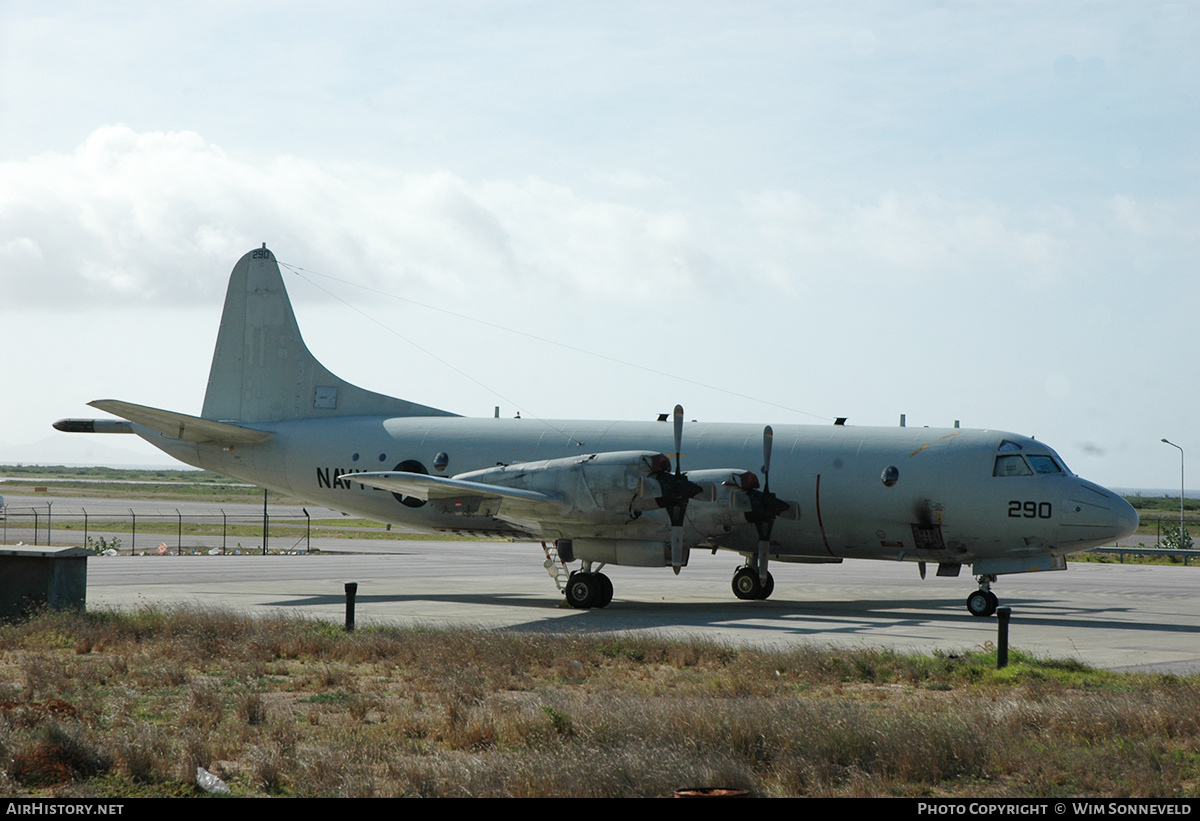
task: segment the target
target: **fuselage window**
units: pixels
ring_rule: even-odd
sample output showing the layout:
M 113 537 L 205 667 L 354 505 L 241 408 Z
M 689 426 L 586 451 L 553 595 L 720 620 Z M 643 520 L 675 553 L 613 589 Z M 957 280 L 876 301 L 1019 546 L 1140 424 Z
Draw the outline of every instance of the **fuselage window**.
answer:
M 1033 475 L 1032 471 L 1021 456 L 1015 455 L 1001 455 L 996 457 L 993 474 L 996 477 L 1027 476 Z
M 1063 473 L 1062 469 L 1052 457 L 1045 455 L 1030 455 L 1028 458 L 1033 470 L 1040 475 L 1059 474 Z

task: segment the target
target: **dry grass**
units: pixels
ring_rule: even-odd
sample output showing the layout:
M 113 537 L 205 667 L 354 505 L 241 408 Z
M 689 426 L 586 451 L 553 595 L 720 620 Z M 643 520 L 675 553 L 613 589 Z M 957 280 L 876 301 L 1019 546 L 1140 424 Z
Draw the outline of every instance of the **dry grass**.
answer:
M 144 610 L 133 614 L 45 615 L 25 624 L 0 626 L 0 794 L 99 796 L 191 795 L 197 765 L 221 775 L 237 795 L 388 796 L 658 796 L 686 786 L 738 787 L 767 796 L 1195 796 L 1200 788 L 1200 689 L 1196 678 L 1116 675 L 1069 662 L 1037 661 L 1016 654 L 1017 664 L 997 673 L 992 655 L 912 657 L 871 650 L 841 651 L 807 647 L 776 651 L 641 638 L 367 628 L 349 636 L 330 624 L 195 611 Z

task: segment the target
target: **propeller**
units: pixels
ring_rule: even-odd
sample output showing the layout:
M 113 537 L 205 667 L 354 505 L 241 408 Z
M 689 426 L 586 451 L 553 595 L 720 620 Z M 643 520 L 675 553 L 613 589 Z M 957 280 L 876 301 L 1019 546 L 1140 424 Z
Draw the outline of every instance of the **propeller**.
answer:
M 703 491 L 702 487 L 688 480 L 687 476 L 681 470 L 680 463 L 684 412 L 682 406 L 676 404 L 673 415 L 675 454 L 674 474 L 664 470 L 656 475 L 663 494 L 655 500 L 659 506 L 667 510 L 671 526 L 671 561 L 674 572 L 678 574 L 683 564 L 683 526 L 688 501 Z
M 768 557 L 771 533 L 776 518 L 790 509 L 789 503 L 780 499 L 770 491 L 769 482 L 771 453 L 773 441 L 773 432 L 771 426 L 765 426 L 763 436 L 763 488 L 745 491 L 751 504 L 751 510 L 745 514 L 746 521 L 755 525 L 758 535 L 757 568 L 761 584 L 766 584 L 768 575 Z

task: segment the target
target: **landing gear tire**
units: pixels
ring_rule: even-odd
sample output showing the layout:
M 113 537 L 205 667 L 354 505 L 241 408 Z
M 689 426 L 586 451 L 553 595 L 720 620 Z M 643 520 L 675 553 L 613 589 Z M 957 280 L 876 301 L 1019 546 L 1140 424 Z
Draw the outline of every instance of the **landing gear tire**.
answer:
M 732 580 L 732 589 L 735 596 L 743 600 L 752 600 L 760 598 L 761 590 L 761 584 L 756 570 L 749 567 L 741 567 L 735 573 Z
M 596 573 L 594 576 L 598 587 L 596 599 L 592 606 L 598 608 L 603 608 L 607 606 L 611 603 L 614 593 L 613 585 L 609 577 L 602 573 Z
M 565 590 L 565 596 L 568 603 L 573 609 L 589 609 L 596 605 L 601 589 L 601 585 L 597 580 L 597 574 L 575 572 L 570 575 Z
M 749 566 L 740 567 L 735 573 L 732 582 L 732 589 L 736 597 L 743 600 L 763 600 L 769 597 L 774 589 L 774 578 L 768 571 L 766 585 L 761 583 L 757 569 Z
M 991 591 L 977 590 L 968 597 L 966 603 L 967 608 L 971 615 L 978 617 L 988 617 L 994 614 L 998 605 L 998 599 Z
M 765 600 L 769 598 L 773 592 L 775 585 L 773 576 L 768 570 L 766 584 L 762 585 L 762 589 L 759 598 Z

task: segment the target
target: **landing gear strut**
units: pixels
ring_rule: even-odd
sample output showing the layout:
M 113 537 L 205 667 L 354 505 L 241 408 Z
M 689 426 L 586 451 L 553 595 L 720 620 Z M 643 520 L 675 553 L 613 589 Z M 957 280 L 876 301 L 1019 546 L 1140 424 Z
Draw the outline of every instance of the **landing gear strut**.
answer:
M 991 592 L 990 585 L 997 580 L 995 575 L 989 574 L 976 577 L 981 588 L 973 593 L 966 599 L 966 606 L 971 615 L 978 617 L 988 617 L 994 614 L 998 605 L 998 599 L 995 594 Z
M 576 571 L 569 576 L 564 593 L 568 603 L 573 609 L 605 608 L 611 601 L 615 592 L 611 581 L 604 573 Z
M 737 598 L 745 600 L 765 600 L 771 595 L 774 589 L 774 582 L 773 575 L 767 571 L 765 585 L 760 580 L 760 574 L 757 567 L 747 565 L 739 568 L 734 574 L 732 582 L 732 590 Z

